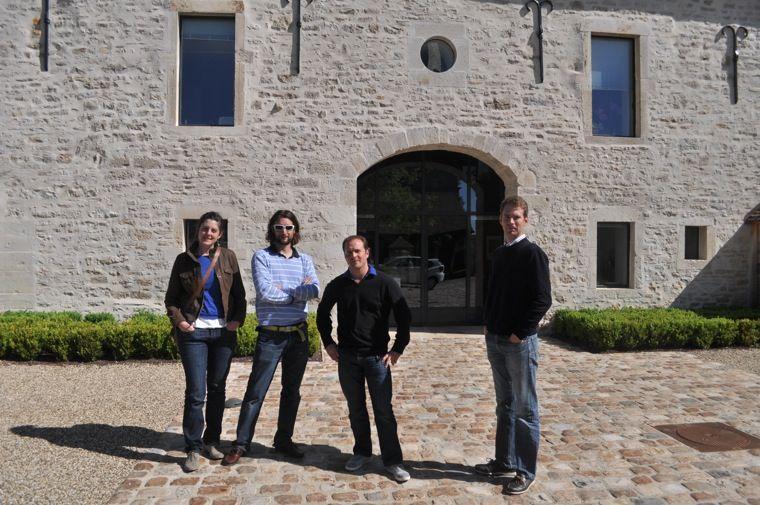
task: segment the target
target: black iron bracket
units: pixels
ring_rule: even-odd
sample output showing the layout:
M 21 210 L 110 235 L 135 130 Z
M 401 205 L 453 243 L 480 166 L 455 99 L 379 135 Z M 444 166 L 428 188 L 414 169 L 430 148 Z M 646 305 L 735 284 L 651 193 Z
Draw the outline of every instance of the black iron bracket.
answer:
M 739 42 L 747 38 L 749 34 L 748 29 L 742 26 L 735 28 L 730 25 L 726 25 L 720 30 L 720 35 L 725 36 L 729 44 L 728 51 L 728 58 L 730 59 L 731 71 L 730 80 L 731 78 L 732 93 L 730 99 L 732 104 L 738 103 L 738 65 L 739 51 L 738 46 Z
M 282 0 L 283 6 L 292 3 L 292 17 L 291 30 L 293 34 L 293 46 L 291 60 L 291 75 L 300 75 L 301 33 L 302 24 L 301 11 L 301 0 Z M 308 5 L 314 0 L 306 0 L 306 4 Z
M 549 0 L 528 0 L 524 5 L 525 9 L 532 12 L 531 5 L 533 3 L 537 19 L 536 25 L 534 29 L 537 37 L 538 49 L 538 66 L 539 74 L 538 83 L 543 83 L 544 79 L 543 60 L 543 31 L 542 8 L 547 7 L 547 16 L 553 9 L 553 3 Z
M 43 0 L 42 5 L 42 27 L 41 60 L 41 71 L 48 72 L 49 50 L 49 31 L 50 27 L 49 6 L 49 0 Z

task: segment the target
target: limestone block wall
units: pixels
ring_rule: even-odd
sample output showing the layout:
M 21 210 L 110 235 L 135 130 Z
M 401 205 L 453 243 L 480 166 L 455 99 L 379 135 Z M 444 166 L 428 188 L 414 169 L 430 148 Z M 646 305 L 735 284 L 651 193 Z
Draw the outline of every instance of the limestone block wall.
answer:
M 549 253 L 557 306 L 750 304 L 752 256 L 744 215 L 760 203 L 760 12 L 745 3 L 724 1 L 580 0 L 559 3 L 545 19 L 545 83 L 536 85 L 531 37 L 533 21 L 520 2 L 481 0 L 317 0 L 303 7 L 301 74 L 292 76 L 291 6 L 276 0 L 51 0 L 50 72 L 40 72 L 38 19 L 41 7 L 34 2 L 0 1 L 0 220 L 7 237 L 0 243 L 0 310 L 14 308 L 100 310 L 128 313 L 138 307 L 160 309 L 172 259 L 182 248 L 182 220 L 215 207 L 229 219 L 230 247 L 238 253 L 250 293 L 250 254 L 263 244 L 266 219 L 277 208 L 291 208 L 302 218 L 304 249 L 314 256 L 323 283 L 344 268 L 339 241 L 356 227 L 356 177 L 374 164 L 397 153 L 421 149 L 448 149 L 473 155 L 489 164 L 506 182 L 508 191 L 526 196 L 533 209 L 531 234 Z M 186 128 L 175 126 L 177 15 L 201 11 L 237 15 L 236 127 L 232 128 Z M 610 142 L 590 137 L 589 33 L 608 32 L 639 37 L 641 137 Z M 635 221 L 633 287 L 626 289 L 596 288 L 595 223 L 606 220 Z M 416 44 L 430 34 L 449 37 L 461 52 L 455 73 L 426 76 L 420 72 Z M 724 39 L 715 40 L 722 26 L 740 22 L 751 31 L 740 54 L 740 103 L 730 105 Z M 705 261 L 682 261 L 683 226 L 707 226 L 713 246 Z

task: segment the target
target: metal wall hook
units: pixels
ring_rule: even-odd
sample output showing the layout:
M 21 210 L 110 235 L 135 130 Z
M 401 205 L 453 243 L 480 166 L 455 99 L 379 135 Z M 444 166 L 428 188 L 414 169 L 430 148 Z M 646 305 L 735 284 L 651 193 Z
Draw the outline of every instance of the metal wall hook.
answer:
M 531 4 L 535 5 L 534 9 L 537 15 L 537 23 L 535 30 L 538 39 L 539 67 L 539 78 L 538 83 L 543 83 L 544 79 L 543 62 L 543 33 L 542 8 L 546 7 L 547 9 L 546 15 L 553 11 L 553 3 L 549 0 L 529 0 L 523 5 L 528 11 L 532 11 Z
M 748 29 L 742 26 L 737 27 L 736 29 L 730 25 L 726 25 L 721 29 L 720 34 L 726 37 L 727 41 L 730 43 L 730 60 L 732 71 L 732 87 L 733 93 L 730 100 L 732 104 L 736 104 L 738 101 L 738 65 L 739 51 L 738 46 L 739 42 L 747 38 L 749 34 Z

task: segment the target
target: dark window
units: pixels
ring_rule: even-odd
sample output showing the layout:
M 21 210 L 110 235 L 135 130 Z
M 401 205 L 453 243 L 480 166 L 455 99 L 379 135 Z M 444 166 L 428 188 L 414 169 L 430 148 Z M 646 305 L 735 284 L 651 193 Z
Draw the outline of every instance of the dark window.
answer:
M 636 102 L 634 69 L 635 39 L 624 38 L 593 36 L 591 40 L 592 74 L 592 109 L 593 135 L 606 136 L 631 137 L 635 136 L 635 106 Z
M 451 44 L 444 40 L 436 38 L 432 38 L 425 42 L 421 49 L 421 58 L 424 65 L 432 71 L 438 73 L 447 71 L 454 65 L 456 58 L 455 50 Z
M 630 287 L 629 277 L 630 267 L 630 223 L 612 222 L 599 222 L 597 226 L 597 287 Z
M 185 219 L 183 224 L 184 226 L 185 249 L 189 249 L 192 243 L 197 238 L 197 233 L 198 219 Z M 227 237 L 228 220 L 223 219 L 222 224 L 222 236 L 219 241 L 219 245 L 226 248 L 228 246 Z
M 702 260 L 706 259 L 706 226 L 685 226 L 685 259 L 690 260 Z
M 180 106 L 179 125 L 224 126 L 234 126 L 235 23 L 234 17 L 191 17 L 180 17 Z

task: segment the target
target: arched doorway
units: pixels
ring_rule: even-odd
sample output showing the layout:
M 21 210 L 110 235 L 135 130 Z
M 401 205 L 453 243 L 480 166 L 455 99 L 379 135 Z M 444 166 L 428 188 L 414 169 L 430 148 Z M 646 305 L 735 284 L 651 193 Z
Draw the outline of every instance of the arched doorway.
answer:
M 505 194 L 504 183 L 488 165 L 468 155 L 446 151 L 421 151 L 399 155 L 376 164 L 358 178 L 358 207 L 357 230 L 370 241 L 372 264 L 398 281 L 413 312 L 413 324 L 479 324 L 482 319 L 482 311 L 490 254 L 502 241 L 502 232 L 498 223 L 498 207 Z

